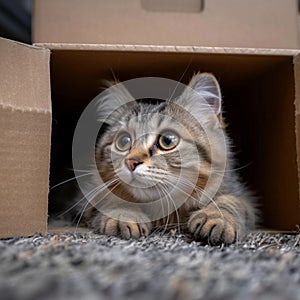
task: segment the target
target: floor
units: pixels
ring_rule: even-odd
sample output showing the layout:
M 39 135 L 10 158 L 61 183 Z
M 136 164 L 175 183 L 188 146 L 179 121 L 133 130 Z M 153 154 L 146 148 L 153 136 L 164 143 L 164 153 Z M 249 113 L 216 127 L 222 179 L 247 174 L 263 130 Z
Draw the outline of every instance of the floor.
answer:
M 75 233 L 61 232 L 60 234 L 36 235 L 32 237 L 0 240 L 0 299 L 31 299 L 158 299 L 223 299 L 241 299 L 300 300 L 300 235 L 273 234 L 262 232 L 251 233 L 244 242 L 227 247 L 223 246 L 213 247 L 192 241 L 185 237 L 174 232 L 163 236 L 157 234 L 138 240 L 122 240 L 117 238 L 98 235 L 88 232 Z

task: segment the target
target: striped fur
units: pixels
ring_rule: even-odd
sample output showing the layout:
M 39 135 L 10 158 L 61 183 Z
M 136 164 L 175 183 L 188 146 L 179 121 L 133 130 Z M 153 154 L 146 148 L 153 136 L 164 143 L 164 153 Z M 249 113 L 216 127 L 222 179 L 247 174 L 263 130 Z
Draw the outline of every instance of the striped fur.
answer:
M 166 101 L 135 101 L 123 85 L 117 84 L 99 100 L 99 120 L 108 124 L 108 129 L 101 135 L 96 148 L 96 160 L 99 173 L 105 183 L 117 177 L 116 182 L 108 187 L 113 193 L 128 202 L 128 206 L 111 206 L 109 215 L 105 215 L 101 210 L 101 202 L 96 196 L 91 203 L 99 209 L 90 209 L 86 217 L 91 227 L 97 232 L 110 235 L 119 235 L 125 238 L 138 237 L 149 234 L 157 229 L 175 226 L 184 231 L 188 231 L 194 236 L 195 240 L 203 240 L 213 244 L 224 243 L 228 244 L 242 239 L 249 230 L 254 228 L 255 220 L 255 211 L 253 207 L 251 195 L 238 179 L 233 169 L 232 156 L 227 138 L 225 134 L 221 113 L 221 100 L 220 87 L 213 75 L 205 74 L 195 74 L 188 87 L 178 99 Z M 146 212 L 138 206 L 134 209 L 129 203 L 146 203 L 157 200 L 165 196 L 167 203 L 162 204 L 162 209 L 168 210 L 174 203 L 177 191 L 189 193 L 189 198 L 174 211 L 156 220 L 152 220 Z M 168 152 L 158 145 L 158 138 L 167 131 L 176 133 L 180 140 L 177 146 Z M 116 149 L 116 138 L 120 132 L 126 132 L 131 136 L 132 142 L 130 149 L 123 152 Z M 209 177 L 217 180 L 223 176 L 213 198 L 205 195 Z M 128 169 L 125 162 L 131 159 L 138 160 L 139 164 L 134 171 Z M 222 164 L 226 166 L 222 174 L 212 168 L 214 159 L 215 165 Z M 225 137 L 225 146 L 220 140 L 221 136 Z M 168 196 L 170 190 L 175 190 L 174 194 Z M 178 180 L 181 171 L 185 175 Z M 120 216 L 125 217 L 127 221 L 120 220 Z M 215 156 L 211 157 L 213 148 Z M 132 102 L 124 104 L 128 99 Z M 132 182 L 127 182 L 130 177 Z

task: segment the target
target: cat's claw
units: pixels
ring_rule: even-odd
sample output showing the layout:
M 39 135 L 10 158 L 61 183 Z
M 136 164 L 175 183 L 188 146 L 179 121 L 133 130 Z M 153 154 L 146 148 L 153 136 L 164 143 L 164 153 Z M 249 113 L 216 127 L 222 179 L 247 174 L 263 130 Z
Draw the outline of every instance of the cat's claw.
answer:
M 136 214 L 132 216 L 132 220 L 126 221 L 119 221 L 123 219 L 121 215 L 113 218 L 100 213 L 95 216 L 91 225 L 95 232 L 98 233 L 107 235 L 112 236 L 120 236 L 125 239 L 133 238 L 137 239 L 143 236 L 148 236 L 150 232 L 151 228 L 151 223 L 149 219 L 145 215 L 139 214 L 138 219 Z M 126 212 L 125 215 L 126 219 L 131 216 Z M 137 222 L 137 219 L 140 220 L 142 222 Z
M 148 236 L 149 234 L 148 226 L 144 223 L 128 222 L 121 222 L 119 223 L 121 236 L 126 239 L 133 238 L 139 239 L 141 236 Z
M 238 240 L 236 239 L 241 236 L 242 232 L 241 233 L 240 227 L 237 220 L 233 220 L 233 217 L 229 215 L 225 212 L 221 214 L 217 209 L 205 208 L 206 209 L 199 210 L 192 213 L 189 219 L 188 223 L 188 227 L 189 231 L 194 235 L 195 240 L 205 241 L 211 245 L 226 244 L 231 244 Z

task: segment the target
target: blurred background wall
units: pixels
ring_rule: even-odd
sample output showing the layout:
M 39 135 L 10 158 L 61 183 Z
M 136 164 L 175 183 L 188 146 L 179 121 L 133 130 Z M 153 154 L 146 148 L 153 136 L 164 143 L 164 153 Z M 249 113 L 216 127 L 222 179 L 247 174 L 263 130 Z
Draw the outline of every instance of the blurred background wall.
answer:
M 31 43 L 31 27 L 32 5 L 32 0 L 0 0 L 0 36 L 11 39 L 26 43 Z

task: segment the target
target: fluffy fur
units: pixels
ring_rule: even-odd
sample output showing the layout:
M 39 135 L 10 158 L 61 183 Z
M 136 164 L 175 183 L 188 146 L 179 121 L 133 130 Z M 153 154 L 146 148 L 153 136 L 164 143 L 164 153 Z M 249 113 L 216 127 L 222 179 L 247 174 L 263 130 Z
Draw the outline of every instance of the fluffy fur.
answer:
M 108 126 L 101 136 L 96 147 L 96 161 L 100 176 L 107 185 L 111 193 L 125 200 L 123 204 L 116 204 L 112 201 L 103 201 L 103 194 L 93 198 L 85 216 L 88 223 L 96 232 L 109 235 L 119 235 L 125 238 L 147 236 L 156 228 L 165 228 L 175 224 L 181 231 L 189 231 L 196 240 L 203 240 L 213 244 L 224 243 L 229 244 L 242 239 L 249 230 L 254 228 L 255 220 L 255 212 L 251 202 L 251 195 L 239 181 L 233 169 L 232 157 L 222 121 L 221 94 L 219 84 L 213 75 L 205 73 L 194 75 L 185 91 L 177 99 L 166 101 L 135 101 L 123 85 L 119 84 L 110 87 L 105 95 L 99 99 L 98 118 Z M 156 200 L 161 200 L 162 217 L 153 219 L 140 205 L 130 205 L 156 202 Z M 177 145 L 169 151 L 161 147 L 159 138 L 167 134 L 165 142 L 169 145 L 172 137 Z M 208 192 L 209 177 L 212 185 L 218 180 L 217 190 Z M 224 172 L 217 167 L 225 165 Z M 129 149 L 119 149 L 125 145 Z M 106 194 L 104 198 L 109 199 L 110 195 Z M 119 136 L 125 133 L 125 137 Z M 126 144 L 130 137 L 130 143 Z

